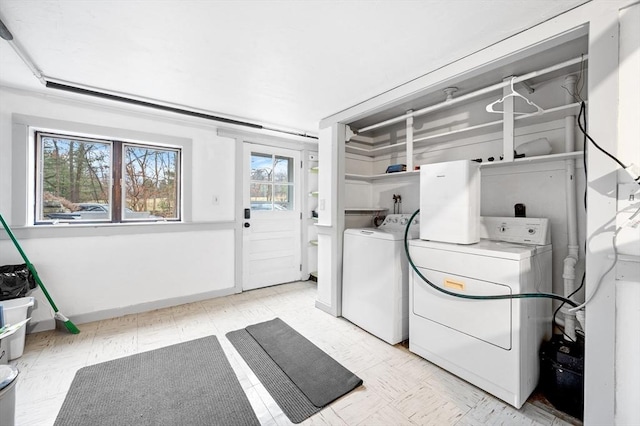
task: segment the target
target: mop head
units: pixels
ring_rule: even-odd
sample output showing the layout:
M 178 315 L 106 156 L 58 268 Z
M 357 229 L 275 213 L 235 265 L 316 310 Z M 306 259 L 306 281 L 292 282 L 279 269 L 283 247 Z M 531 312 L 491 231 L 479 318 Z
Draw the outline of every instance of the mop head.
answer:
M 60 324 L 66 328 L 70 333 L 75 334 L 79 334 L 80 330 L 65 316 L 59 312 L 54 313 L 54 319 L 57 320 L 57 324 Z

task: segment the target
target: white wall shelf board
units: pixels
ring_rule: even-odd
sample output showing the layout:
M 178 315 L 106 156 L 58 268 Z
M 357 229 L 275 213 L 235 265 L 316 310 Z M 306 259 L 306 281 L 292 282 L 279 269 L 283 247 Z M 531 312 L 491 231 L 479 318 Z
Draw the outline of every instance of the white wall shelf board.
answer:
M 481 163 L 481 168 L 492 167 L 514 166 L 518 165 L 540 163 L 546 162 L 567 160 L 580 158 L 584 155 L 582 151 L 576 151 L 576 152 L 552 154 L 529 157 L 518 158 L 511 161 L 503 161 L 485 162 Z
M 580 151 L 574 152 L 553 154 L 530 157 L 518 158 L 511 161 L 504 161 L 484 162 L 480 164 L 481 168 L 489 168 L 513 166 L 566 160 L 582 158 L 584 152 Z M 405 177 L 419 176 L 420 171 L 418 170 L 404 172 L 390 173 L 371 175 L 349 174 L 345 174 L 345 180 L 371 182 L 386 179 L 391 179 Z
M 345 174 L 345 179 L 350 180 L 370 182 L 375 180 L 397 178 L 401 177 L 414 176 L 419 176 L 419 170 L 413 170 L 415 171 L 398 172 L 394 173 L 390 173 L 371 175 L 347 174 Z
M 350 207 L 346 208 L 345 207 L 345 212 L 352 213 L 360 213 L 360 212 L 364 213 L 375 212 L 387 211 L 388 209 L 387 208 L 379 207 Z
M 371 148 L 365 148 L 354 146 L 351 145 L 347 143 L 345 147 L 345 151 L 348 153 L 357 154 L 366 156 L 373 157 L 372 150 Z

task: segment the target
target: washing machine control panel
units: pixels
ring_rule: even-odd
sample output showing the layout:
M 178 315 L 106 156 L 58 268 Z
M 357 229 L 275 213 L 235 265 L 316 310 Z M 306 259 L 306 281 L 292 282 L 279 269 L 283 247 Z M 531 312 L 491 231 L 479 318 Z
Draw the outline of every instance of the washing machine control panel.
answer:
M 409 221 L 412 215 L 409 214 L 388 214 L 382 224 L 378 228 L 390 232 L 404 232 Z M 417 238 L 419 231 L 419 215 L 416 215 L 410 227 L 409 238 Z
M 481 238 L 500 241 L 525 244 L 544 245 L 550 244 L 549 219 L 543 218 L 526 218 L 504 217 L 481 217 Z

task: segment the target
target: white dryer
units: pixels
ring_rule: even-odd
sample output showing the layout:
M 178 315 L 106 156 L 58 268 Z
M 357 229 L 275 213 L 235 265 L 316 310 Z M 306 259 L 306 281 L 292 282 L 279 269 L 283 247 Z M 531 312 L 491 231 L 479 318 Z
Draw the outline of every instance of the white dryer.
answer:
M 404 233 L 411 215 L 399 214 L 389 214 L 378 228 L 357 228 L 344 230 L 343 259 L 342 306 L 342 316 L 363 329 L 391 344 L 396 344 L 408 338 L 409 304 L 409 272 L 404 247 Z M 419 220 L 414 220 L 409 231 L 409 239 L 417 238 L 419 231 Z
M 544 298 L 493 300 L 470 300 L 447 295 L 432 288 L 412 271 L 410 281 L 410 350 L 514 406 L 520 408 L 538 383 L 539 369 L 538 351 L 543 340 L 551 336 L 551 300 Z M 478 244 L 462 245 L 419 240 L 409 242 L 411 257 L 418 270 L 435 285 L 455 293 L 479 295 L 500 295 L 524 293 L 551 292 L 552 249 L 550 245 L 537 246 L 493 241 L 482 239 Z

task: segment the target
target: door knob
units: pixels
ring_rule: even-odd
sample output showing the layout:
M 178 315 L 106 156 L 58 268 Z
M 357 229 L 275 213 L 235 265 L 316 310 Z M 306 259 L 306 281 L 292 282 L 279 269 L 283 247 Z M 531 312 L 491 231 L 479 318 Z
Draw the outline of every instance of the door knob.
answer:
M 249 228 L 251 226 L 250 223 L 246 222 L 245 221 L 244 226 L 245 228 Z

